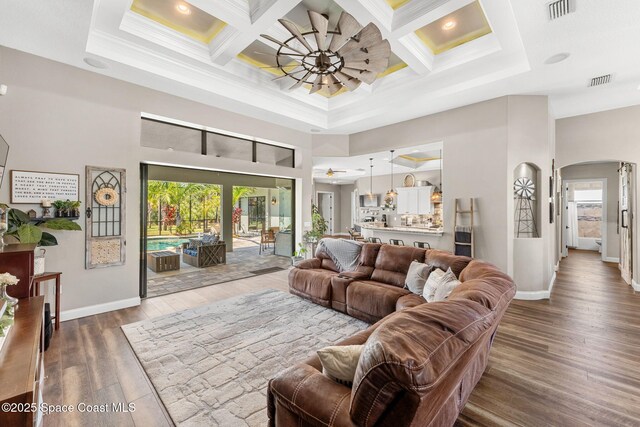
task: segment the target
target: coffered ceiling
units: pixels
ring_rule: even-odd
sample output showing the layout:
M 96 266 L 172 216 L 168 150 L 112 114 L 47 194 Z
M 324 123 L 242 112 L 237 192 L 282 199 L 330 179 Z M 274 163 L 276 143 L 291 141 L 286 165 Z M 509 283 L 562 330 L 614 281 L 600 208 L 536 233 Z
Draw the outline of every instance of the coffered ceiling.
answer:
M 333 133 L 352 133 L 508 94 L 549 94 L 553 111 L 559 117 L 640 103 L 640 53 L 637 41 L 640 37 L 640 11 L 635 0 L 617 0 L 615 9 L 598 0 L 577 0 L 572 14 L 550 21 L 546 1 L 472 0 L 229 0 L 112 0 L 22 1 L 0 0 L 0 44 L 187 98 L 303 130 Z M 353 92 L 343 90 L 331 96 L 326 92 L 311 94 L 305 86 L 289 92 L 292 82 L 288 77 L 273 81 L 282 71 L 273 68 L 276 44 L 262 38 L 261 33 L 282 41 L 292 36 L 277 20 L 285 17 L 304 31 L 311 30 L 307 9 L 326 15 L 334 28 L 343 10 L 352 15 L 360 25 L 375 24 L 390 43 L 392 52 L 389 65 L 371 85 L 363 84 Z M 592 77 L 612 73 L 612 82 L 605 87 L 589 88 L 587 83 Z M 561 53 L 570 53 L 568 59 L 556 64 L 545 64 L 549 57 Z M 102 62 L 106 68 L 93 68 L 82 62 L 88 58 Z

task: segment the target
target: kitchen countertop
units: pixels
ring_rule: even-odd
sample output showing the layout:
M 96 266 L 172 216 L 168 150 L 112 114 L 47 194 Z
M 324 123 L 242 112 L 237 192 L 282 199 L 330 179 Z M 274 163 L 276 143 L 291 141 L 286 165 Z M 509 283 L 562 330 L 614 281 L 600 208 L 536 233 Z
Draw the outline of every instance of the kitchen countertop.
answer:
M 369 225 L 361 224 L 361 227 L 365 229 L 377 231 L 398 232 L 404 233 L 427 234 L 427 235 L 442 236 L 443 234 L 443 229 L 430 229 L 422 227 L 385 227 L 373 225 Z

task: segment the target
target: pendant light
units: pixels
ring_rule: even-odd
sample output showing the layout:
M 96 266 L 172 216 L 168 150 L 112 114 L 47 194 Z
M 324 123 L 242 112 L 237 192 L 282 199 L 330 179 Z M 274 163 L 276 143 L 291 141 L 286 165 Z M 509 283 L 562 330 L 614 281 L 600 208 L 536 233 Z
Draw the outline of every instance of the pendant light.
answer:
M 373 199 L 372 182 L 373 163 L 373 158 L 370 158 L 370 190 L 368 194 L 368 197 L 370 200 Z
M 393 154 L 395 150 L 390 150 L 391 156 L 390 162 L 391 168 L 391 189 L 386 193 L 386 197 L 389 198 L 393 198 L 397 196 L 397 192 L 394 188 L 393 175 L 393 166 L 394 166 L 393 162 L 394 158 L 393 159 Z
M 431 200 L 434 202 L 441 202 L 442 200 L 442 190 L 443 186 L 442 181 L 442 150 L 440 150 L 440 166 L 439 170 L 440 182 L 440 188 L 436 187 L 434 192 L 432 193 Z

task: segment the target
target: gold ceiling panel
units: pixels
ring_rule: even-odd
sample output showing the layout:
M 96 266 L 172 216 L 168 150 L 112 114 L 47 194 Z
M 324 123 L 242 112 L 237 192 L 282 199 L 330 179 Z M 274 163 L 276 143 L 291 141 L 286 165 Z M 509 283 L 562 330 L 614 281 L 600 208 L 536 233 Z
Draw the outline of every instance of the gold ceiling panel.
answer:
M 403 6 L 411 1 L 412 0 L 385 0 L 388 5 L 394 10 L 396 10 Z
M 179 32 L 197 41 L 207 44 L 213 40 L 227 24 L 223 21 L 184 1 L 166 0 L 133 0 L 131 7 L 132 11 L 139 14 L 175 31 Z
M 492 32 L 490 25 L 479 2 L 475 1 L 417 30 L 415 33 L 428 48 L 436 55 L 479 38 Z

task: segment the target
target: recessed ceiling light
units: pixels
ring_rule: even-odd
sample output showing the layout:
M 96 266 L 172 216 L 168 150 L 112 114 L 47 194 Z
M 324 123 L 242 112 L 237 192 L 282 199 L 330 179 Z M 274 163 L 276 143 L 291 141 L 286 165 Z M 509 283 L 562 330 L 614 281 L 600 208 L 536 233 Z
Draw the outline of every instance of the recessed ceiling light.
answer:
M 86 56 L 83 60 L 86 64 L 90 66 L 95 68 L 104 69 L 108 68 L 107 64 L 95 58 L 87 57 Z
M 567 59 L 570 55 L 570 53 L 562 52 L 564 53 L 559 53 L 552 56 L 546 59 L 544 62 L 547 65 L 555 64 L 563 61 Z
M 180 13 L 186 15 L 192 14 L 191 13 L 191 9 L 184 3 L 180 3 L 176 6 L 176 10 Z
M 171 151 L 174 151 L 173 147 L 169 147 L 168 146 L 167 151 L 173 152 Z
M 442 29 L 446 31 L 450 30 L 456 27 L 457 23 L 455 21 L 451 20 L 449 20 L 442 25 Z

